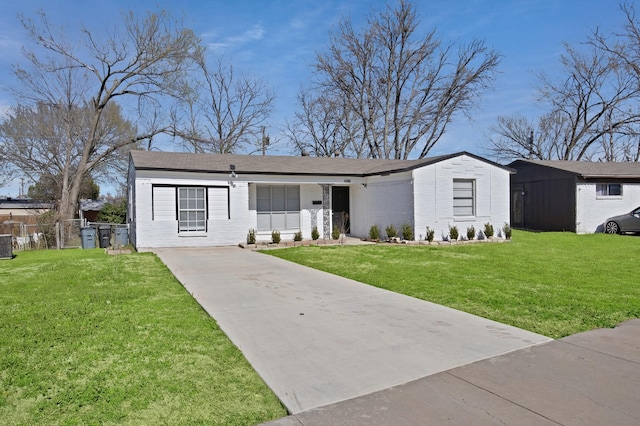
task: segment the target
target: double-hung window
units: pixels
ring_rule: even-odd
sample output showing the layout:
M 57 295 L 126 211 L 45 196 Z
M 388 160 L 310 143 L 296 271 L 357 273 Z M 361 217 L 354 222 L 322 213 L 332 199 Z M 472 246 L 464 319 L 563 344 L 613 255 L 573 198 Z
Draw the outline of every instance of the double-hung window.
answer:
M 202 187 L 180 187 L 178 190 L 178 228 L 179 232 L 193 232 L 206 231 L 206 219 L 207 215 L 206 210 L 207 206 L 206 199 L 206 188 Z
M 300 187 L 296 185 L 258 185 L 256 188 L 257 204 L 257 231 L 288 230 L 298 230 L 300 227 Z
M 475 180 L 469 179 L 453 179 L 453 217 L 466 217 L 475 216 Z
M 596 196 L 600 196 L 604 197 L 611 196 L 622 196 L 622 184 L 613 183 L 611 184 L 596 184 Z

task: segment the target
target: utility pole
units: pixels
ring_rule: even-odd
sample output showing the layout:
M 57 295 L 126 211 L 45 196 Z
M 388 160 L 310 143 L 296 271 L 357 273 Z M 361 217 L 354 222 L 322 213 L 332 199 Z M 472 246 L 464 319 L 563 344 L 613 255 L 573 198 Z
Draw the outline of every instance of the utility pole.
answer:
M 269 137 L 270 136 L 266 135 L 266 130 L 265 126 L 262 126 L 262 155 L 265 156 L 266 154 L 266 147 L 269 145 L 270 141 Z
M 528 139 L 528 143 L 529 153 L 528 159 L 533 159 L 533 147 L 534 133 L 532 129 L 531 131 Z

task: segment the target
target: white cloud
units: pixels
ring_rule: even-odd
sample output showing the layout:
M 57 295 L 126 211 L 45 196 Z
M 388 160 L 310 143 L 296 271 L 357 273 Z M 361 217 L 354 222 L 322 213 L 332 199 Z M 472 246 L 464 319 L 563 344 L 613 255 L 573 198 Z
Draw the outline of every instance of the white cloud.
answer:
M 266 32 L 262 25 L 257 24 L 238 35 L 232 35 L 216 40 L 217 34 L 212 32 L 202 34 L 201 38 L 211 38 L 215 40 L 206 44 L 207 46 L 214 51 L 221 51 L 238 47 L 254 41 L 258 41 L 263 39 Z

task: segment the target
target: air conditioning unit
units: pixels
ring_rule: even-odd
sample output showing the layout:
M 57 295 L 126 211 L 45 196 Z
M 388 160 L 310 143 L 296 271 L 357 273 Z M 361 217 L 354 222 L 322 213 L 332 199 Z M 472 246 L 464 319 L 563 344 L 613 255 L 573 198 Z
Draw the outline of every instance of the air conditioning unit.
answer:
M 12 247 L 12 235 L 8 234 L 0 235 L 0 259 L 9 259 L 13 258 Z

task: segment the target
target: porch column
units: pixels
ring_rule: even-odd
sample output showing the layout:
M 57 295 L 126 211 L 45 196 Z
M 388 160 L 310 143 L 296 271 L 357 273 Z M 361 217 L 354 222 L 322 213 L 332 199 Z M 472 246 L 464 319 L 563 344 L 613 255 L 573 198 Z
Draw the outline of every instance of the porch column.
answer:
M 331 233 L 331 221 L 330 198 L 330 184 L 321 184 L 322 190 L 322 196 L 323 218 L 323 238 L 327 238 Z

